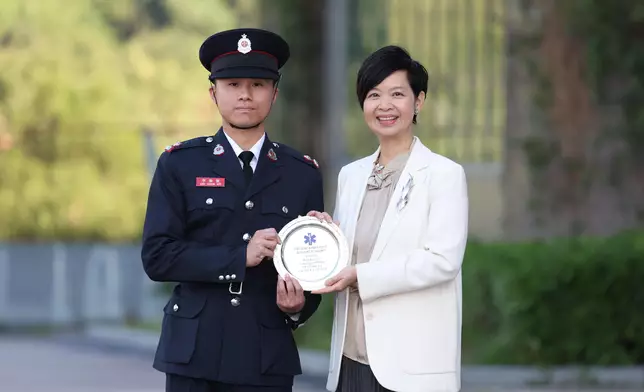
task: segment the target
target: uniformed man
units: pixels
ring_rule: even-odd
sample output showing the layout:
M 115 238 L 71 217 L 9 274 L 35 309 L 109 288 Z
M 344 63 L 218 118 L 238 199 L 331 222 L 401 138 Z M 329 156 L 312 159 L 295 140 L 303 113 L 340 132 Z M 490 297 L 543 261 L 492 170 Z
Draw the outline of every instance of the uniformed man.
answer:
M 166 390 L 186 392 L 247 392 L 256 391 L 273 392 L 292 391 L 293 377 L 301 373 L 298 351 L 291 332 L 315 313 L 321 298 L 304 291 L 294 279 L 278 277 L 271 258 L 278 241 L 277 232 L 291 220 L 312 210 L 324 211 L 322 179 L 316 160 L 282 144 L 271 141 L 265 133 L 264 124 L 277 95 L 280 70 L 290 56 L 288 44 L 276 34 L 259 29 L 237 29 L 212 35 L 202 45 L 199 52 L 200 62 L 209 72 L 211 98 L 219 109 L 223 126 L 215 135 L 188 140 L 168 147 L 160 156 L 151 184 L 143 233 L 142 260 L 147 275 L 154 281 L 177 283 L 165 308 L 161 335 L 153 367 L 166 373 Z

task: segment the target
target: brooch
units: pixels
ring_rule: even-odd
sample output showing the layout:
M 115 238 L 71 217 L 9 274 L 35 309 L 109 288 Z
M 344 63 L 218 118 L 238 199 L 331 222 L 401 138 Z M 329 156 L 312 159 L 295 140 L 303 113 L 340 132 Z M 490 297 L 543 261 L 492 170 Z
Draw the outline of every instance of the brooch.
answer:
M 409 173 L 409 177 L 406 183 L 403 187 L 400 198 L 397 203 L 397 210 L 400 212 L 407 204 L 409 200 L 409 196 L 412 189 L 414 185 L 413 178 Z

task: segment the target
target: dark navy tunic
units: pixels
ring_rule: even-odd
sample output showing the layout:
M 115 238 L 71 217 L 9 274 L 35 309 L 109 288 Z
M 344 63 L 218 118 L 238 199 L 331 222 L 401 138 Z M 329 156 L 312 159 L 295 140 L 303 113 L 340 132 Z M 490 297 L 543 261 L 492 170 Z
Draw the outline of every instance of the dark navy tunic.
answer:
M 295 322 L 276 305 L 277 274 L 271 259 L 266 259 L 257 267 L 246 268 L 246 248 L 251 236 L 259 229 L 272 228 L 278 231 L 291 220 L 312 210 L 324 211 L 322 178 L 317 162 L 287 146 L 265 139 L 251 183 L 247 190 L 241 165 L 221 128 L 215 136 L 195 138 L 172 146 L 160 156 L 151 184 L 143 232 L 142 259 L 145 272 L 153 281 L 177 283 L 164 310 L 161 336 L 154 362 L 154 368 L 163 372 L 233 384 L 291 386 L 295 375 L 301 374 L 300 362 L 292 331 L 306 321 L 316 310 L 320 302 L 320 296 L 307 293 L 305 307 Z

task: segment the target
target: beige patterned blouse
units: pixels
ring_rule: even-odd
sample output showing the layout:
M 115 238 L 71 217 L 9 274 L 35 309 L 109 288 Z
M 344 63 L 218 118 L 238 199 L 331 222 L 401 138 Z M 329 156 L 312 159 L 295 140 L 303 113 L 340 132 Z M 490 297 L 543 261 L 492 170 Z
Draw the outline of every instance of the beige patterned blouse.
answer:
M 368 262 L 371 256 L 384 215 L 397 182 L 409 156 L 409 152 L 397 156 L 379 172 L 375 168 L 368 180 L 367 187 L 357 222 L 351 261 L 355 264 Z M 363 311 L 358 289 L 350 289 L 349 304 L 347 319 L 347 331 L 343 354 L 353 360 L 368 365 L 368 359 L 365 341 Z

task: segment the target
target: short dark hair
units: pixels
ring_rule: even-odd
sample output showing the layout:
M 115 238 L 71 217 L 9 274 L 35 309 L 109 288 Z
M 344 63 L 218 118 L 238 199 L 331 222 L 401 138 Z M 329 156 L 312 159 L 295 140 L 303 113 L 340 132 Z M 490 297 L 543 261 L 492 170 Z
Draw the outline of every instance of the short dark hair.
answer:
M 357 96 L 361 109 L 364 109 L 364 102 L 369 91 L 379 84 L 385 79 L 393 73 L 400 70 L 406 71 L 409 83 L 416 99 L 422 91 L 427 95 L 428 87 L 428 73 L 424 66 L 417 61 L 413 60 L 407 51 L 400 46 L 390 45 L 379 49 L 367 57 L 362 64 L 358 72 L 356 86 L 356 90 Z M 413 118 L 413 123 L 416 124 L 416 114 Z

